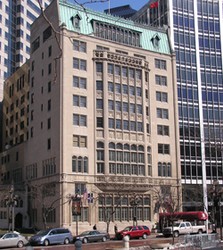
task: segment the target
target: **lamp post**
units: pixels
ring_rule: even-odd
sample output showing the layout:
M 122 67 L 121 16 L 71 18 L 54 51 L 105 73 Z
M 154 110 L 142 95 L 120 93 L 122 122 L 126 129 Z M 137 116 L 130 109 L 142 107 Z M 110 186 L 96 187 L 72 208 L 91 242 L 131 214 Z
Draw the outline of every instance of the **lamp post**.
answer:
M 217 212 L 219 209 L 219 213 L 220 233 L 220 239 L 222 239 L 222 205 L 223 187 L 219 185 L 219 183 L 218 181 L 214 181 L 210 190 L 211 198 L 212 196 L 212 206 L 213 218 L 214 225 L 213 232 L 216 232 L 217 222 Z
M 137 226 L 137 208 L 139 204 L 141 199 L 138 195 L 134 194 L 132 200 L 131 198 L 130 204 L 133 208 L 133 226 Z
M 15 207 L 17 204 L 18 196 L 14 194 L 14 185 L 12 184 L 9 192 L 9 196 L 6 196 L 5 199 L 6 204 L 8 208 L 8 228 L 9 232 L 11 228 L 12 233 L 14 231 L 15 227 Z

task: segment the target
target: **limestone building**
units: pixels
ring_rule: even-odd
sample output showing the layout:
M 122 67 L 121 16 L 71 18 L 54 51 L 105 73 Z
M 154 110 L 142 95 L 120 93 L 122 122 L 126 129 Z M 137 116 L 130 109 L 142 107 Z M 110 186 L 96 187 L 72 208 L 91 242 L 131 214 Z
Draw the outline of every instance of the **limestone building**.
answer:
M 26 194 L 27 214 L 22 216 L 29 218 L 30 227 L 34 225 L 39 228 L 60 226 L 69 227 L 75 233 L 78 225 L 80 231 L 91 228 L 96 223 L 98 228 L 106 230 L 106 221 L 117 223 L 119 228 L 134 223 L 154 223 L 155 204 L 153 191 L 155 187 L 167 190 L 171 187 L 180 188 L 179 183 L 180 170 L 179 165 L 179 138 L 175 62 L 175 55 L 170 46 L 167 31 L 138 25 L 131 21 L 86 9 L 79 6 L 55 0 L 33 24 L 31 31 L 31 52 L 29 71 L 29 95 L 28 103 L 29 109 L 26 141 L 18 145 L 14 144 L 2 156 L 10 155 L 8 159 L 15 159 L 16 153 L 21 164 L 9 162 L 4 163 L 5 169 L 20 173 L 13 184 Z M 11 102 L 6 102 L 3 110 L 10 109 Z M 9 178 L 5 183 L 10 181 L 14 175 L 9 173 Z M 7 135 L 4 142 L 13 140 Z M 79 197 L 81 202 L 79 211 Z

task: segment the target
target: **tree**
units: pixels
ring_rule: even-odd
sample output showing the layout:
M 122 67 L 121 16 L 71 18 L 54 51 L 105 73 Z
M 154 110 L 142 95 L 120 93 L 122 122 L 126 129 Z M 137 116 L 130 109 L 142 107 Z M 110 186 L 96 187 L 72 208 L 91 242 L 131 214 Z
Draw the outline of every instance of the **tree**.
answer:
M 181 195 L 180 186 L 176 186 L 164 185 L 163 186 L 161 182 L 160 186 L 158 186 L 152 189 L 153 194 L 153 198 L 155 202 L 155 213 L 158 213 L 159 211 L 166 212 L 169 214 L 169 220 L 172 226 L 172 233 L 173 231 L 173 224 L 176 219 L 176 217 L 175 212 L 179 212 L 181 210 L 182 206 L 182 199 Z M 174 234 L 172 234 L 172 244 L 174 244 Z
M 36 208 L 37 206 L 41 206 L 41 210 L 44 228 L 45 229 L 49 228 L 48 227 L 48 223 L 50 222 L 54 223 L 56 216 L 56 209 L 61 206 L 71 201 L 70 200 L 69 198 L 65 200 L 62 204 L 60 203 L 65 199 L 60 195 L 56 195 L 57 190 L 57 183 L 55 182 L 51 182 L 51 183 L 36 185 L 32 184 L 28 184 L 28 193 L 29 199 L 33 202 L 30 202 L 36 204 Z

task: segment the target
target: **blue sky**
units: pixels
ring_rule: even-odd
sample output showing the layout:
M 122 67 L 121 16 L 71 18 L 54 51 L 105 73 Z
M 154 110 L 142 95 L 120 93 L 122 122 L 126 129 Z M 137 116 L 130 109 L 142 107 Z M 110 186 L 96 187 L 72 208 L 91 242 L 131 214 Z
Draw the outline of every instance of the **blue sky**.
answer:
M 104 2 L 100 2 L 100 0 L 76 0 L 77 3 L 78 2 L 82 4 L 84 3 L 88 3 L 90 4 L 85 4 L 84 6 L 91 9 L 95 10 L 102 11 L 109 8 L 109 4 L 111 9 L 112 8 L 120 6 L 127 5 L 129 4 L 133 9 L 138 10 L 148 2 L 150 0 L 110 0 L 110 4 L 109 3 L 109 1 Z M 71 0 L 69 0 L 69 2 L 74 3 L 75 1 Z M 90 2 L 94 2 L 93 3 L 89 3 Z

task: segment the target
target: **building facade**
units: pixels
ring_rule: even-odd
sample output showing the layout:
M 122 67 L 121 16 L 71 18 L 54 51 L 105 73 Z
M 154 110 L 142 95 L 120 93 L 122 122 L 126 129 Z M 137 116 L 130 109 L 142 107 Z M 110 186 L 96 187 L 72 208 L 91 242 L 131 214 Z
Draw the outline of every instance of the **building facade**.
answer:
M 11 1 L 4 0 L 0 2 L 0 14 L 1 20 L 0 25 L 1 37 L 0 36 L 1 49 L 0 80 L 0 102 L 3 98 L 3 88 L 4 80 L 10 76 L 14 73 L 16 69 L 24 64 L 29 57 L 30 53 L 30 33 L 31 25 L 37 16 L 38 17 L 41 11 L 38 1 L 23 0 Z M 50 2 L 50 0 L 42 0 L 42 7 L 45 8 Z
M 178 91 L 178 103 L 179 117 L 181 164 L 182 184 L 187 190 L 194 184 L 203 186 L 205 200 L 204 202 L 207 210 L 207 204 L 206 185 L 212 184 L 214 180 L 218 180 L 220 185 L 222 183 L 223 167 L 222 163 L 223 155 L 222 143 L 223 137 L 223 129 L 222 125 L 223 115 L 223 67 L 222 69 L 223 61 L 222 53 L 223 43 L 223 28 L 222 23 L 223 17 L 221 0 L 192 0 L 184 1 L 161 0 L 157 1 L 151 1 L 146 5 L 134 16 L 134 20 L 145 21 L 154 26 L 158 26 L 167 25 L 170 29 L 171 42 L 176 53 L 177 81 Z M 189 210 L 197 208 L 185 200 L 184 205 L 184 209 Z M 153 2 L 157 2 L 156 6 Z
M 117 223 L 120 228 L 133 222 L 152 223 L 156 221 L 156 210 L 153 190 L 157 189 L 170 190 L 174 188 L 180 193 L 179 140 L 175 59 L 166 30 L 148 28 L 117 17 L 84 9 L 79 6 L 55 0 L 33 24 L 31 32 L 31 53 L 29 65 L 29 88 L 23 90 L 29 91 L 28 112 L 29 121 L 27 125 L 27 137 L 25 142 L 15 144 L 1 155 L 6 170 L 10 170 L 9 178 L 2 181 L 6 184 L 12 179 L 16 188 L 27 195 L 27 211 L 30 225 L 38 228 L 60 226 L 70 227 L 74 234 L 78 224 L 79 231 L 91 228 L 95 223 L 99 229 L 106 230 L 106 221 Z M 10 86 L 22 77 L 18 73 L 18 77 L 9 78 L 4 95 L 8 98 L 10 94 Z M 6 101 L 4 105 L 4 114 L 10 107 L 13 101 Z M 7 134 L 5 142 L 15 141 Z M 17 158 L 24 163 L 11 162 Z M 15 181 L 12 173 L 18 173 Z M 15 90 L 14 95 L 21 96 Z

